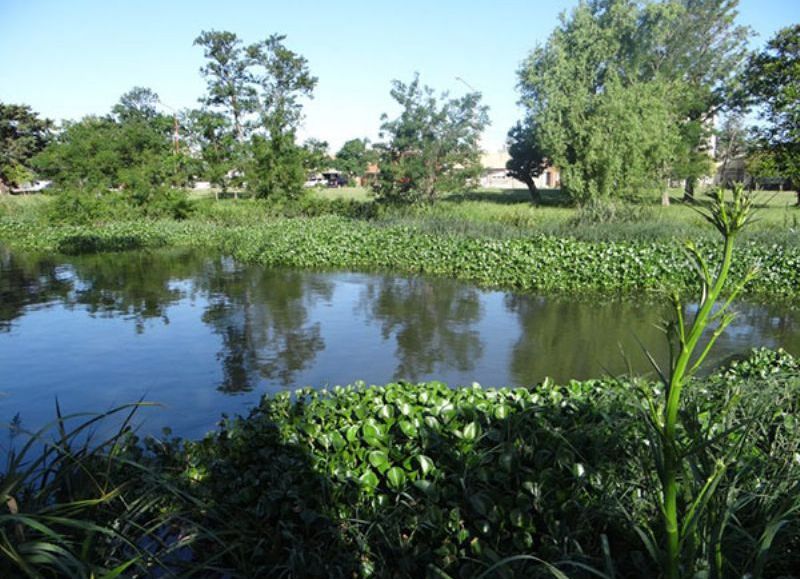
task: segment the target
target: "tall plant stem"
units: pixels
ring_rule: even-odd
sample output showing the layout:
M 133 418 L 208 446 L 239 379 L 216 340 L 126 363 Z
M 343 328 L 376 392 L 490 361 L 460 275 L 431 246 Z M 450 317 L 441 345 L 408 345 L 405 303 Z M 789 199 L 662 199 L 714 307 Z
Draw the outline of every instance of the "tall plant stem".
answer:
M 711 287 L 707 287 L 710 280 L 704 280 L 704 289 L 708 292 L 701 303 L 697 314 L 687 337 L 682 327 L 679 331 L 679 351 L 671 373 L 667 391 L 667 402 L 664 408 L 663 421 L 664 466 L 663 479 L 663 508 L 664 526 L 667 540 L 666 549 L 667 553 L 666 574 L 667 579 L 680 579 L 680 549 L 681 535 L 677 499 L 679 487 L 678 478 L 681 462 L 677 447 L 677 432 L 682 388 L 691 374 L 690 365 L 694 351 L 709 321 L 715 303 L 721 293 L 728 275 L 732 260 L 735 231 L 725 234 L 724 252 L 720 268 Z

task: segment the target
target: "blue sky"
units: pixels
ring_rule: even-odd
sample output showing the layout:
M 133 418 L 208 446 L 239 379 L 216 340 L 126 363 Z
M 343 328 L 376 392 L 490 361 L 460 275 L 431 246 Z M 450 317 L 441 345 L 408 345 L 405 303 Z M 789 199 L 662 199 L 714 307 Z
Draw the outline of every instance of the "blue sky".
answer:
M 0 0 L 0 101 L 28 104 L 46 117 L 75 119 L 90 113 L 104 114 L 132 86 L 146 86 L 156 91 L 164 102 L 176 108 L 193 107 L 206 87 L 197 69 L 203 64 L 202 49 L 191 44 L 202 29 L 233 30 L 248 44 L 277 32 L 288 35 L 287 46 L 306 57 L 319 82 L 314 99 L 307 104 L 302 138 L 311 136 L 329 141 L 334 151 L 348 138 L 377 137 L 381 113 L 395 111 L 389 92 L 391 79 L 409 80 L 418 70 L 424 83 L 456 95 L 469 90 L 456 76 L 483 93 L 492 122 L 483 139 L 485 149 L 501 147 L 508 129 L 518 117 L 515 71 L 531 48 L 545 41 L 562 11 L 575 5 L 578 0 L 409 0 L 402 2 L 341 0 L 333 4 L 303 0 L 262 1 L 226 0 L 167 1 L 77 0 Z M 800 22 L 800 0 L 741 0 L 739 22 L 751 26 L 759 35 L 752 43 L 758 47 L 779 28 Z

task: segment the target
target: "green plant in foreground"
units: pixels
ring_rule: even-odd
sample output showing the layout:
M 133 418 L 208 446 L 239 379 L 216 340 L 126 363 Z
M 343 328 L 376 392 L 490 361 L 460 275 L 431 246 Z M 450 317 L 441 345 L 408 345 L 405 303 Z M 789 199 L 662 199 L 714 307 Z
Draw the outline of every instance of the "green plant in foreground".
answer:
M 34 433 L 30 433 L 19 451 L 10 448 L 0 474 L 0 577 L 29 577 L 35 579 L 54 577 L 83 578 L 148 577 L 154 572 L 171 574 L 179 569 L 198 534 L 199 527 L 185 520 L 186 506 L 195 502 L 169 482 L 162 468 L 150 468 L 131 451 L 130 425 L 136 410 L 149 404 L 140 402 L 121 406 L 101 414 L 87 413 L 63 415 L 56 404 L 57 419 Z M 119 413 L 128 413 L 117 430 L 100 441 L 93 441 L 92 432 Z M 11 444 L 17 436 L 26 434 L 17 417 L 11 425 Z
M 663 565 L 664 575 L 669 579 L 678 579 L 682 574 L 682 552 L 688 550 L 692 535 L 706 512 L 716 489 L 727 469 L 726 461 L 718 459 L 712 471 L 696 490 L 680 477 L 689 451 L 679 440 L 681 401 L 682 390 L 699 369 L 716 341 L 735 316 L 729 310 L 734 299 L 755 275 L 755 269 L 750 271 L 728 294 L 723 304 L 715 310 L 715 306 L 726 285 L 733 259 L 734 242 L 741 231 L 752 219 L 752 201 L 740 185 L 733 188 L 733 202 L 725 202 L 722 189 L 712 192 L 710 210 L 701 213 L 723 237 L 724 247 L 717 270 L 712 273 L 707 262 L 693 244 L 687 242 L 687 248 L 701 283 L 702 294 L 694 320 L 690 325 L 684 318 L 682 306 L 677 295 L 673 297 L 677 319 L 668 328 L 671 353 L 669 375 L 661 377 L 666 388 L 664 404 L 659 408 L 651 404 L 652 418 L 659 435 L 656 458 L 662 490 L 660 506 L 666 538 L 666 553 Z M 701 339 L 706 329 L 716 324 L 709 341 L 701 347 Z M 679 508 L 679 495 L 687 498 L 685 505 Z M 721 573 L 721 561 L 717 560 L 715 564 L 717 574 Z

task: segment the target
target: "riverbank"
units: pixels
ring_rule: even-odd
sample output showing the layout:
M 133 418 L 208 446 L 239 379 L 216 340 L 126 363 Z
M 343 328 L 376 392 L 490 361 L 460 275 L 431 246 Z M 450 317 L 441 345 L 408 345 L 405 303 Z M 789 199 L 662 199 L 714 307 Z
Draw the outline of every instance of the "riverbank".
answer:
M 693 292 L 696 277 L 677 240 L 655 241 L 584 241 L 572 238 L 538 234 L 503 239 L 448 231 L 435 233 L 404 224 L 392 224 L 332 215 L 312 217 L 269 217 L 258 223 L 234 225 L 197 218 L 185 221 L 163 220 L 144 220 L 93 225 L 57 225 L 6 217 L 0 221 L 0 241 L 10 247 L 40 252 L 75 253 L 159 248 L 169 246 L 193 247 L 228 254 L 240 261 L 275 267 L 369 271 L 446 276 L 482 286 L 528 292 L 576 293 Z M 750 298 L 789 301 L 800 298 L 800 249 L 750 240 L 737 245 L 733 274 L 735 280 L 757 264 L 761 273 L 744 290 Z M 710 240 L 698 240 L 698 247 L 712 259 L 718 247 Z

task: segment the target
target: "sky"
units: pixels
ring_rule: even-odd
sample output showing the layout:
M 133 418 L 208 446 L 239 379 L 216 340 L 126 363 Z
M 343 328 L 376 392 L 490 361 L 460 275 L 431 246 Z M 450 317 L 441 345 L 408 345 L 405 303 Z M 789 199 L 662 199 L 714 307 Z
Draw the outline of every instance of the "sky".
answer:
M 248 43 L 262 40 L 274 33 L 287 34 L 286 46 L 307 58 L 311 72 L 319 79 L 313 100 L 307 102 L 300 139 L 311 137 L 327 141 L 333 153 L 348 139 L 366 137 L 377 141 L 381 114 L 399 112 L 389 93 L 393 78 L 409 82 L 418 71 L 422 82 L 457 97 L 473 88 L 481 92 L 492 122 L 481 141 L 485 150 L 499 150 L 511 125 L 520 117 L 516 89 L 516 71 L 530 50 L 546 41 L 561 12 L 577 4 L 577 0 L 436 0 L 374 1 L 340 0 L 334 3 L 306 0 L 174 0 L 0 0 L 0 102 L 30 105 L 40 115 L 57 120 L 78 119 L 87 114 L 105 114 L 134 85 L 154 89 L 166 105 L 175 109 L 195 107 L 206 88 L 199 71 L 204 61 L 202 49 L 192 42 L 202 30 L 230 30 Z M 758 35 L 752 41 L 753 49 L 762 46 L 778 29 L 800 21 L 800 0 L 740 0 L 739 23 L 750 26 Z

